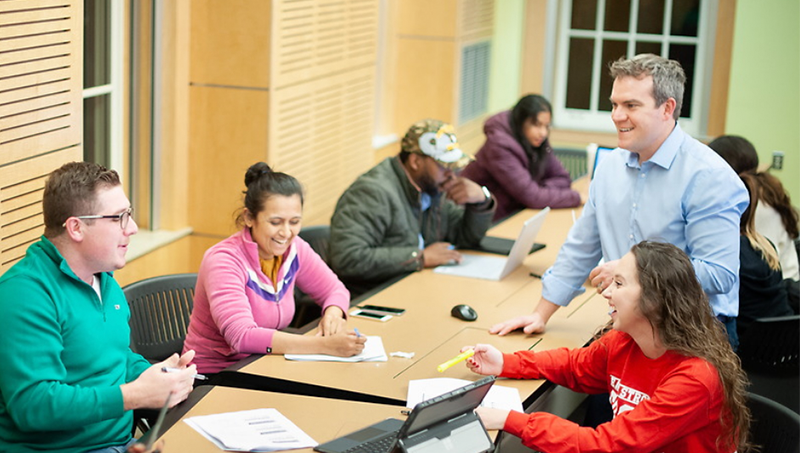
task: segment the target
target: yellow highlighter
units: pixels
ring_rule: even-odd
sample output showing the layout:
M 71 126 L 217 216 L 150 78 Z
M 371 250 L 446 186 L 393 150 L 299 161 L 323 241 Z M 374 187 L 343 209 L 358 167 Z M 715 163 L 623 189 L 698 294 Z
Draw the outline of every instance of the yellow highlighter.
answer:
M 443 372 L 449 368 L 473 356 L 475 352 L 473 349 L 469 349 L 450 360 L 441 364 L 437 368 L 438 372 Z

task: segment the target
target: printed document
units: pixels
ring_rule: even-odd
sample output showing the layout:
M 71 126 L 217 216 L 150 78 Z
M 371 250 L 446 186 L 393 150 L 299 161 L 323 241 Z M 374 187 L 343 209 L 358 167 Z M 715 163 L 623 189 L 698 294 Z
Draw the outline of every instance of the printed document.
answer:
M 313 447 L 319 445 L 314 440 L 274 408 L 265 408 L 252 410 L 191 417 L 183 421 L 212 442 L 220 449 L 232 451 L 266 452 Z

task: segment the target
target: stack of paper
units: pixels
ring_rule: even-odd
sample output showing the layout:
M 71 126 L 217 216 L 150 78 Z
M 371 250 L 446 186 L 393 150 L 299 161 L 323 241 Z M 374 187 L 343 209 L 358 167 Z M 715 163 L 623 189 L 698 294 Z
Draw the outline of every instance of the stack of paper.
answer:
M 377 336 L 368 336 L 366 341 L 364 350 L 360 354 L 349 357 L 343 357 L 321 354 L 285 354 L 285 359 L 297 361 L 325 361 L 348 362 L 384 362 L 389 360 L 384 348 L 381 337 Z
M 265 452 L 314 447 L 318 445 L 315 441 L 274 408 L 270 408 L 252 410 L 193 417 L 186 419 L 186 423 L 212 442 L 220 449 L 231 451 Z
M 407 396 L 407 407 L 413 408 L 418 403 L 435 397 L 454 390 L 470 383 L 470 381 L 460 379 L 448 378 L 431 378 L 433 379 L 410 380 Z M 522 404 L 518 389 L 507 387 L 494 384 L 482 401 L 481 406 L 502 409 L 513 410 L 523 412 Z

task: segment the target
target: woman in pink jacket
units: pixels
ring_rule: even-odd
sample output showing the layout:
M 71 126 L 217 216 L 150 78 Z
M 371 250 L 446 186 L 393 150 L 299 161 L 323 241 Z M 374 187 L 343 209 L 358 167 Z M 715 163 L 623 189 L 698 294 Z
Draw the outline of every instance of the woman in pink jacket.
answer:
M 541 209 L 545 207 L 558 208 L 575 207 L 581 203 L 580 195 L 570 188 L 571 182 L 569 174 L 554 154 L 548 140 L 552 113 L 550 103 L 541 95 L 527 95 L 520 99 L 512 110 L 499 113 L 489 118 L 484 125 L 486 140 L 470 165 L 460 175 L 487 187 L 494 196 L 497 204 L 494 219 L 499 220 L 523 208 Z
M 320 353 L 346 357 L 357 354 L 363 350 L 365 338 L 346 330 L 346 312 L 349 307 L 349 293 L 333 272 L 298 234 L 301 228 L 303 197 L 301 185 L 293 176 L 273 171 L 261 161 L 246 171 L 244 207 L 236 221 L 243 229 L 205 252 L 195 290 L 194 304 L 184 348 L 196 350 L 194 361 L 200 373 L 215 373 L 251 354 Z M 316 336 L 290 334 L 279 330 L 288 326 L 295 313 L 294 289 L 296 285 L 321 305 L 323 313 Z
M 483 375 L 495 374 L 510 378 L 545 379 L 579 392 L 593 394 L 609 393 L 614 419 L 595 428 L 581 426 L 548 413 L 536 412 L 530 414 L 491 408 L 478 408 L 478 413 L 487 429 L 501 429 L 520 438 L 526 446 L 546 453 L 589 452 L 648 452 L 671 453 L 695 452 L 744 453 L 750 448 L 747 439 L 750 415 L 745 403 L 746 377 L 727 339 L 723 326 L 713 315 L 705 295 L 695 275 L 692 263 L 684 252 L 670 244 L 644 241 L 636 245 L 618 263 L 613 282 L 602 293 L 609 303 L 610 330 L 587 347 L 576 349 L 565 348 L 539 352 L 527 351 L 505 354 L 490 345 L 474 345 L 475 355 L 466 362 L 471 370 Z

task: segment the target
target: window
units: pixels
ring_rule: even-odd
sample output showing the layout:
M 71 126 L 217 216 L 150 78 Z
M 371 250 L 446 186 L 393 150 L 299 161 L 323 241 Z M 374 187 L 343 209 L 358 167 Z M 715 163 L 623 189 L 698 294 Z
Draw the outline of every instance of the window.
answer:
M 97 0 L 84 3 L 84 48 L 83 71 L 84 76 L 83 105 L 83 146 L 84 160 L 98 163 L 122 173 L 122 124 L 123 120 L 122 99 L 122 58 L 123 52 L 121 35 L 123 31 L 122 20 L 122 0 Z
M 561 3 L 554 95 L 554 118 L 557 127 L 612 132 L 614 127 L 610 119 L 610 98 L 613 81 L 608 74 L 608 64 L 621 57 L 629 57 L 641 53 L 655 53 L 680 62 L 687 76 L 680 123 L 687 132 L 694 135 L 704 135 L 707 111 L 703 108 L 707 103 L 709 90 L 703 88 L 708 86 L 712 58 L 705 58 L 712 34 L 712 0 L 569 0 Z

